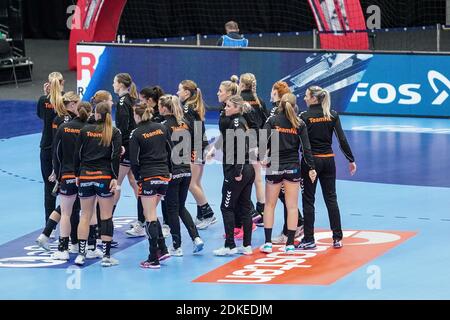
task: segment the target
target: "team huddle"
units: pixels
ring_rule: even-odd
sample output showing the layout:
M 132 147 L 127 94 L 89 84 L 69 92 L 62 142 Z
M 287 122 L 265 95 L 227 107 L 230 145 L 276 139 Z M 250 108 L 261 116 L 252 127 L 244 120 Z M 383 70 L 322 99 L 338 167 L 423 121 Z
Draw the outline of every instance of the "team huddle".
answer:
M 224 246 L 212 251 L 216 256 L 253 255 L 252 234 L 259 226 L 264 228 L 265 243 L 260 246 L 260 252 L 271 253 L 273 243 L 284 243 L 283 251 L 287 254 L 315 248 L 314 229 L 314 206 L 316 186 L 320 182 L 330 221 L 334 248 L 341 248 L 343 235 L 336 193 L 336 171 L 331 137 L 336 134 L 342 151 L 349 162 L 349 169 L 352 176 L 356 171 L 355 160 L 342 128 L 338 114 L 331 109 L 329 91 L 316 86 L 308 87 L 304 99 L 309 109 L 302 112 L 298 109 L 296 96 L 291 93 L 287 83 L 279 81 L 273 85 L 271 94 L 272 106 L 269 110 L 257 94 L 255 76 L 249 72 L 221 82 L 217 94 L 220 105 L 219 128 L 221 135 L 210 145 L 205 133 L 205 106 L 200 88 L 191 80 L 180 81 L 176 95 L 165 94 L 159 86 L 147 87 L 138 92 L 130 74 L 120 73 L 114 77 L 113 90 L 119 97 L 115 110 L 115 126 L 112 118 L 113 96 L 106 90 L 97 91 L 89 102 L 82 102 L 74 92 L 64 92 L 64 80 L 59 72 L 49 74 L 49 82 L 44 85 L 44 93 L 37 105 L 37 114 L 44 122 L 41 144 L 41 168 L 45 189 L 46 226 L 36 241 L 39 246 L 49 250 L 49 240 L 57 224 L 60 224 L 58 250 L 52 255 L 52 259 L 69 261 L 71 253 L 78 253 L 74 264 L 83 265 L 87 259 L 102 258 L 101 265 L 105 267 L 117 265 L 119 261 L 111 255 L 111 248 L 119 245 L 113 238 L 114 229 L 113 215 L 120 198 L 123 181 L 126 177 L 136 196 L 137 220 L 126 233 L 129 237 L 148 237 L 149 251 L 147 258 L 139 264 L 143 268 L 159 269 L 160 262 L 173 256 L 183 256 L 180 222 L 186 227 L 193 246 L 193 255 L 204 250 L 204 242 L 198 233 L 218 221 L 206 197 L 202 184 L 203 169 L 207 161 L 222 153 L 223 176 L 221 209 L 225 233 Z M 284 207 L 284 225 L 280 236 L 272 239 L 275 206 L 279 197 Z M 198 204 L 195 220 L 185 206 L 189 191 Z M 303 216 L 298 207 L 300 189 L 302 192 Z M 251 200 L 253 184 L 256 190 L 256 205 Z M 171 235 L 172 247 L 168 249 L 165 238 Z M 159 206 L 162 213 L 162 224 L 156 215 Z M 236 246 L 236 240 L 243 240 L 242 246 Z M 103 250 L 96 248 L 100 240 Z M 56 195 L 60 205 L 56 207 Z

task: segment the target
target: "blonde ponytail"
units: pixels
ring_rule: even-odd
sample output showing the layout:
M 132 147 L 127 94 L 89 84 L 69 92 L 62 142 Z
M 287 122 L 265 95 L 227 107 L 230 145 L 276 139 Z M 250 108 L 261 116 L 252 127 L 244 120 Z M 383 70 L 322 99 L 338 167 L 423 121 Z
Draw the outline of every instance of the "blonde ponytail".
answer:
M 133 100 L 137 100 L 138 98 L 138 94 L 136 84 L 133 82 L 132 81 L 130 88 L 130 95 Z
M 144 103 L 139 103 L 133 107 L 134 113 L 141 117 L 141 121 L 143 122 L 150 121 L 153 117 L 153 108 L 149 107 Z
M 111 143 L 113 130 L 112 127 L 112 121 L 111 110 L 109 104 L 105 102 L 102 102 L 96 105 L 96 113 L 100 115 L 103 122 L 99 125 L 102 127 L 102 137 L 100 143 L 100 145 L 107 147 L 109 147 Z
M 298 128 L 300 125 L 300 121 L 295 111 L 296 100 L 296 96 L 295 95 L 291 93 L 287 93 L 281 98 L 281 102 L 279 108 L 285 115 L 286 117 L 294 128 Z
M 331 118 L 331 99 L 330 94 L 328 90 L 323 89 L 323 94 L 322 107 L 324 115 L 324 117 L 328 120 L 332 119 Z
M 58 76 L 53 76 L 51 79 L 49 75 L 50 87 L 50 92 L 49 96 L 50 102 L 53 106 L 58 116 L 62 117 L 63 116 L 67 115 L 68 113 L 64 105 L 62 95 L 62 87 L 61 83 L 62 75 L 60 79 Z
M 194 110 L 198 113 L 201 120 L 204 121 L 205 115 L 205 109 L 204 102 L 202 97 L 202 93 L 200 89 L 194 81 L 190 80 L 182 80 L 181 84 L 184 90 L 188 90 L 191 94 L 191 97 L 184 103 L 189 104 L 194 104 Z
M 184 123 L 183 118 L 183 112 L 180 101 L 178 97 L 174 95 L 164 95 L 159 98 L 158 103 L 161 107 L 164 107 L 168 109 L 169 113 L 173 115 L 174 116 L 176 120 L 178 125 L 180 125 Z
M 307 89 L 310 91 L 312 97 L 316 97 L 319 104 L 320 103 L 321 104 L 324 116 L 327 120 L 330 120 L 332 116 L 331 113 L 331 99 L 329 91 L 318 86 L 312 86 Z

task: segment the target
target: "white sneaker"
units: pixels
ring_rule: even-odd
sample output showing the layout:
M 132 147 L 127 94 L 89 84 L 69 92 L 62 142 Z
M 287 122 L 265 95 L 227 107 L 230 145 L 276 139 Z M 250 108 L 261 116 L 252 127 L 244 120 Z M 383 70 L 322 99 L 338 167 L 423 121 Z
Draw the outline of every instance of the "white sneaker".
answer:
M 163 224 L 162 227 L 162 233 L 164 238 L 166 238 L 170 236 L 170 228 L 167 224 Z
M 286 243 L 287 241 L 287 236 L 282 233 L 280 235 L 272 239 L 272 243 L 279 244 Z
M 245 255 L 251 255 L 253 254 L 253 250 L 251 246 L 242 246 L 238 248 L 239 253 Z
M 56 260 L 66 260 L 66 261 L 70 259 L 69 253 L 66 249 L 65 251 L 57 251 L 55 252 L 51 255 L 51 259 Z
M 141 224 L 142 223 L 138 220 L 132 223 L 130 223 L 130 229 L 135 227 L 137 224 Z
M 94 250 L 87 250 L 86 255 L 86 259 L 94 259 L 101 258 L 103 255 L 103 251 L 97 248 Z
M 76 244 L 70 244 L 69 247 L 69 253 L 76 254 L 80 253 L 79 252 L 78 247 L 78 243 Z
M 272 247 L 272 243 L 268 242 L 266 243 L 260 247 L 260 251 L 264 253 L 272 253 L 273 248 Z
M 181 257 L 183 256 L 183 252 L 181 247 L 180 247 L 176 249 L 172 248 L 170 250 L 170 255 L 172 256 Z
M 49 238 L 43 234 L 40 234 L 36 241 L 35 241 L 38 246 L 48 251 L 50 250 L 49 245 Z
M 146 234 L 145 230 L 140 222 L 139 221 L 135 223 L 131 229 L 127 230 L 126 231 L 126 235 L 129 237 L 141 237 L 146 236 Z
M 293 254 L 295 253 L 295 249 L 294 245 L 288 245 L 284 247 L 284 252 L 287 254 Z
M 104 256 L 102 259 L 101 265 L 104 267 L 109 267 L 114 266 L 119 264 L 119 261 L 113 257 L 108 257 Z
M 199 252 L 203 250 L 204 244 L 203 240 L 199 237 L 196 237 L 193 242 L 193 252 L 194 254 Z
M 213 254 L 217 256 L 230 256 L 238 253 L 238 249 L 236 247 L 232 249 L 231 249 L 227 247 L 222 247 L 216 250 L 213 250 Z
M 211 225 L 217 222 L 217 218 L 214 216 L 210 217 L 212 218 L 206 218 L 200 221 L 197 225 L 197 229 L 202 230 L 206 229 Z
M 84 266 L 86 257 L 84 255 L 78 254 L 78 255 L 75 260 L 75 264 L 78 265 L 82 266 L 83 264 Z
M 51 239 L 55 239 L 56 237 L 56 229 L 54 229 L 51 233 L 49 238 Z

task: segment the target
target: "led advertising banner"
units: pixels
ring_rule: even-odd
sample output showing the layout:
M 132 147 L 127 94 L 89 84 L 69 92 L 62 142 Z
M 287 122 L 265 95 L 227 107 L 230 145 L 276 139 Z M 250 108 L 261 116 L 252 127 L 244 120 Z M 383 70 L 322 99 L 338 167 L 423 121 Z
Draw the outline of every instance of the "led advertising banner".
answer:
M 273 84 L 279 80 L 286 81 L 297 96 L 300 111 L 306 108 L 303 99 L 306 89 L 312 85 L 318 85 L 331 91 L 333 109 L 342 113 L 390 115 L 431 116 L 450 117 L 450 56 L 440 55 L 346 53 L 303 51 L 259 50 L 183 47 L 169 47 L 138 45 L 99 45 L 83 44 L 77 46 L 78 82 L 78 91 L 87 101 L 98 90 L 103 89 L 111 91 L 114 77 L 117 73 L 126 72 L 131 74 L 138 88 L 159 84 L 167 93 L 175 94 L 181 81 L 187 79 L 194 80 L 202 90 L 206 104 L 212 110 L 218 107 L 217 92 L 221 81 L 229 80 L 230 76 L 250 72 L 256 75 L 258 95 L 270 106 L 270 92 Z

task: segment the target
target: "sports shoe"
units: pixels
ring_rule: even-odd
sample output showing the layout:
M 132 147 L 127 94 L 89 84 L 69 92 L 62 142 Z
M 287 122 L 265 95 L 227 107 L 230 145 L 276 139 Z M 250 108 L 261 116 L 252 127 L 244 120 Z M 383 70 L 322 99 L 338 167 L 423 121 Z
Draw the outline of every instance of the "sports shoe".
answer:
M 264 220 L 262 215 L 260 215 L 254 219 L 253 218 L 254 225 L 255 223 L 257 227 L 264 227 Z
M 302 226 L 298 226 L 296 229 L 295 235 L 294 238 L 297 239 L 303 237 L 304 233 L 304 227 Z
M 253 250 L 251 246 L 250 245 L 248 246 L 243 246 L 238 248 L 238 252 L 241 254 L 246 255 L 251 255 L 253 254 Z
M 282 233 L 280 235 L 272 239 L 272 243 L 279 244 L 281 244 L 286 243 L 287 239 L 287 236 Z
M 231 249 L 227 247 L 221 247 L 221 248 L 214 250 L 213 249 L 213 254 L 217 256 L 230 256 L 238 253 L 238 249 L 236 247 Z
M 119 261 L 113 257 L 109 256 L 111 257 L 104 256 L 101 263 L 102 267 L 109 267 L 114 266 L 119 264 Z
M 193 252 L 194 254 L 199 252 L 203 250 L 204 244 L 203 240 L 199 237 L 196 237 L 193 242 Z
M 164 238 L 166 238 L 170 236 L 170 227 L 166 224 L 162 224 L 162 233 Z
M 272 253 L 273 246 L 272 243 L 268 242 L 265 243 L 265 244 L 260 247 L 260 251 L 264 253 Z
M 315 249 L 316 247 L 315 241 L 309 241 L 309 242 L 302 240 L 298 246 L 298 248 L 302 250 Z
M 137 222 L 133 224 L 133 227 L 128 230 L 126 230 L 126 235 L 131 238 L 137 237 L 141 237 L 146 236 L 146 234 L 145 230 L 142 225 L 138 220 Z
M 234 228 L 234 236 L 235 240 L 236 238 L 242 231 L 242 229 L 240 228 Z M 223 238 L 226 239 L 226 234 L 223 234 Z
M 141 262 L 140 265 L 141 268 L 150 269 L 160 269 L 160 264 L 159 260 L 149 261 L 151 260 L 148 260 Z
M 242 240 L 244 236 L 244 233 L 243 228 L 235 228 L 234 231 L 234 238 L 237 240 Z
M 75 260 L 76 261 L 74 261 L 76 265 L 80 265 L 81 266 L 85 264 L 85 259 L 87 258 L 83 255 L 82 254 L 78 254 L 78 255 Z
M 69 246 L 69 253 L 74 254 L 78 254 L 79 252 L 78 243 L 74 244 L 71 243 Z
M 36 241 L 35 241 L 38 246 L 48 251 L 50 250 L 49 245 L 49 238 L 43 234 L 40 234 Z
M 66 249 L 65 251 L 57 251 L 55 252 L 51 255 L 51 259 L 56 260 L 66 260 L 66 261 L 70 259 L 69 253 Z
M 141 224 L 142 226 L 142 223 L 138 220 L 129 224 L 130 228 L 130 229 L 134 228 L 136 224 Z
M 172 248 L 170 251 L 170 256 L 174 256 L 179 257 L 183 256 L 183 252 L 181 247 L 180 247 L 176 249 Z
M 257 210 L 253 210 L 252 217 L 252 221 L 258 226 L 264 226 L 263 219 L 263 215 L 259 212 Z
M 161 251 L 162 250 L 158 250 L 157 255 L 159 261 L 163 261 L 170 258 L 171 255 L 170 254 L 166 246 L 165 250 Z
M 87 250 L 86 255 L 86 259 L 93 259 L 102 258 L 103 256 L 103 251 L 97 248 L 94 250 Z
M 284 252 L 287 254 L 293 254 L 295 253 L 295 249 L 294 245 L 288 245 L 284 247 Z
M 343 246 L 343 245 L 341 240 L 333 240 L 333 248 L 338 249 L 342 248 Z
M 199 224 L 197 225 L 197 229 L 202 230 L 206 229 L 211 225 L 217 222 L 217 218 L 215 216 L 211 216 L 213 217 L 207 218 L 200 220 Z
M 120 244 L 116 241 L 112 240 L 111 243 L 111 248 L 117 248 L 119 245 Z

